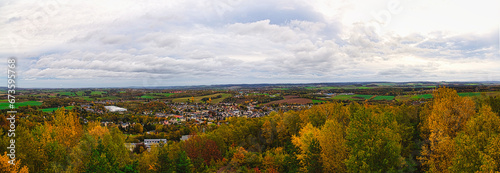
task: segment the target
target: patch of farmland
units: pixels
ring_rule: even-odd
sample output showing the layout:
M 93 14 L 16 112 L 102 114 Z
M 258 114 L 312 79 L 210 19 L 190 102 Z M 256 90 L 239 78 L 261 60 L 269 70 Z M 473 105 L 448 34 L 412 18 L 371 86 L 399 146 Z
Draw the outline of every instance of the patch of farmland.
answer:
M 377 96 L 372 99 L 374 100 L 392 100 L 396 97 L 394 96 Z

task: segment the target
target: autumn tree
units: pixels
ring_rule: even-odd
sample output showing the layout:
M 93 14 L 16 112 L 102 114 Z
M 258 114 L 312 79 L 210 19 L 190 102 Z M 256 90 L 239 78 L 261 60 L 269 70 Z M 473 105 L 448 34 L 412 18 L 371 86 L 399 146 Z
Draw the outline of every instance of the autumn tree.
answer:
M 158 156 L 160 147 L 161 147 L 165 146 L 162 144 L 163 146 L 160 146 L 152 147 L 150 151 L 148 152 L 142 152 L 141 154 L 137 155 L 136 155 L 138 163 L 138 168 L 139 172 L 144 173 L 149 173 L 158 172 Z
M 348 156 L 348 152 L 346 144 L 345 135 L 345 127 L 340 123 L 335 120 L 327 120 L 325 124 L 319 132 L 318 139 L 322 151 L 321 154 L 321 158 L 323 161 L 324 172 L 346 172 L 346 168 L 344 162 L 344 161 Z
M 456 153 L 453 159 L 453 165 L 450 171 L 453 172 L 489 172 L 500 171 L 500 161 L 498 157 L 498 149 L 492 149 L 498 147 L 498 144 L 495 144 L 500 132 L 500 119 L 491 109 L 489 105 L 485 105 L 480 108 L 477 116 L 470 119 L 467 123 L 465 130 L 459 134 L 455 139 Z
M 276 131 L 272 124 L 273 123 L 269 120 L 267 120 L 263 123 L 262 128 L 262 136 L 264 137 L 265 141 L 265 143 L 269 146 L 271 146 L 273 143 L 275 136 Z
M 349 154 L 345 164 L 348 172 L 393 172 L 398 170 L 401 166 L 402 157 L 400 156 L 401 150 L 400 138 L 399 134 L 395 132 L 393 128 L 396 121 L 386 114 L 381 115 L 376 113 L 370 108 L 360 108 L 350 116 L 350 122 L 347 131 L 346 137 Z
M 0 172 L 9 173 L 28 173 L 28 167 L 26 166 L 20 166 L 22 165 L 20 160 L 15 160 L 12 165 L 10 161 L 12 161 L 11 160 L 7 154 L 6 152 L 2 155 L 0 155 Z
M 217 161 L 222 159 L 222 156 L 218 146 L 217 146 L 216 142 L 202 135 L 194 135 L 186 141 L 184 143 L 183 148 L 196 167 L 201 167 L 203 163 L 205 165 L 210 165 L 212 160 L 213 161 Z
M 423 116 L 424 118 L 422 127 L 423 137 L 426 140 L 421 153 L 422 157 L 418 157 L 427 171 L 432 172 L 449 172 L 448 168 L 452 165 L 452 159 L 454 158 L 455 148 L 455 144 L 454 139 L 460 131 L 464 129 L 467 122 L 475 113 L 475 103 L 470 98 L 458 96 L 455 90 L 445 87 L 437 89 L 434 93 L 434 98 L 428 115 Z
M 321 164 L 315 161 L 311 160 L 311 153 L 314 154 L 316 153 L 318 148 L 317 144 L 318 144 L 317 140 L 319 132 L 319 129 L 315 127 L 310 123 L 308 123 L 305 127 L 300 130 L 299 135 L 300 136 L 294 136 L 292 137 L 292 141 L 295 146 L 299 148 L 300 152 L 301 153 L 297 154 L 297 159 L 300 160 L 301 167 L 301 171 L 306 172 L 313 169 L 317 169 L 311 165 L 321 165 Z M 313 150 L 315 151 L 310 151 Z

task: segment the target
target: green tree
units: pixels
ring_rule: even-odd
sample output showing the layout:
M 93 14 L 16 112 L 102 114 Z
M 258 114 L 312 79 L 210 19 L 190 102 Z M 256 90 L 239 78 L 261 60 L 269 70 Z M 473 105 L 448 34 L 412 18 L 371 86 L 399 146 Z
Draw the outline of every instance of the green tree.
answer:
M 176 161 L 176 172 L 183 173 L 188 173 L 192 172 L 193 166 L 190 159 L 188 157 L 185 151 L 181 151 Z
M 309 151 L 306 155 L 305 161 L 306 163 L 306 167 L 308 172 L 313 173 L 322 172 L 323 170 L 323 161 L 322 161 L 320 153 L 321 153 L 321 147 L 318 142 L 317 139 L 312 139 L 312 140 L 308 147 L 308 151 Z
M 391 121 L 390 117 L 385 114 L 379 115 L 372 112 L 371 108 L 363 108 L 357 110 L 354 114 L 350 116 L 350 122 L 347 131 L 347 145 L 349 148 L 349 156 L 346 161 L 346 165 L 348 172 L 395 172 L 400 168 L 402 159 L 400 155 L 401 151 L 400 136 L 391 129 L 391 124 L 396 123 L 395 121 Z

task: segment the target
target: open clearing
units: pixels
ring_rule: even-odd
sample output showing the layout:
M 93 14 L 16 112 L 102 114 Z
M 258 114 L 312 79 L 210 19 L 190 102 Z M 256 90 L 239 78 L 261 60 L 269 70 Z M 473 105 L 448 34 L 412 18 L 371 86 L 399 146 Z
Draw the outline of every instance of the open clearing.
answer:
M 377 97 L 373 98 L 373 100 L 393 100 L 395 96 L 375 96 Z
M 310 99 L 302 98 L 297 97 L 299 96 L 284 96 L 284 99 L 282 100 L 273 101 L 265 104 L 265 105 L 278 104 L 285 104 L 283 103 L 290 104 L 307 104 L 312 103 L 314 102 Z
M 194 97 L 194 102 L 197 103 L 201 103 L 201 99 L 205 98 L 206 97 L 211 98 L 209 97 L 213 98 L 212 101 L 212 103 L 218 103 L 225 99 L 226 98 L 232 96 L 231 94 L 223 93 L 219 93 L 215 94 L 202 96 Z M 186 102 L 192 98 L 190 97 L 185 97 L 181 98 L 177 98 L 172 100 L 172 102 L 176 102 L 178 103 L 182 102 Z M 223 96 L 220 98 L 214 99 L 219 95 Z
M 60 108 L 47 108 L 43 109 L 38 109 L 44 112 L 52 112 Z M 69 106 L 65 107 L 66 110 L 70 110 L 74 108 L 74 106 Z
M 31 105 L 32 106 L 38 106 L 42 105 L 42 102 L 34 101 L 28 101 L 24 102 L 19 102 L 14 104 L 14 105 L 17 109 L 18 107 Z M 0 109 L 9 109 L 9 107 L 10 103 L 0 103 Z

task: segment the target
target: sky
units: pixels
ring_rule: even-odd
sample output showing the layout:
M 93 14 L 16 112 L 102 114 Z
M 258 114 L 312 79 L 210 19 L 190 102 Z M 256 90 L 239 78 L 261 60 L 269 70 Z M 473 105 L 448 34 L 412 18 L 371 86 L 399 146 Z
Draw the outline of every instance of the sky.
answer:
M 16 57 L 16 85 L 21 88 L 140 87 L 233 84 L 276 83 L 360 82 L 383 81 L 399 82 L 418 81 L 500 81 L 500 1 L 483 0 L 469 1 L 445 0 L 355 0 L 351 1 L 335 0 L 310 1 L 292 0 L 213 0 L 209 1 L 191 0 L 176 1 L 172 0 L 117 1 L 87 0 L 64 1 L 60 0 L 1 0 L 0 5 L 0 56 L 3 60 L 0 64 L 1 77 L 7 80 L 7 58 Z

